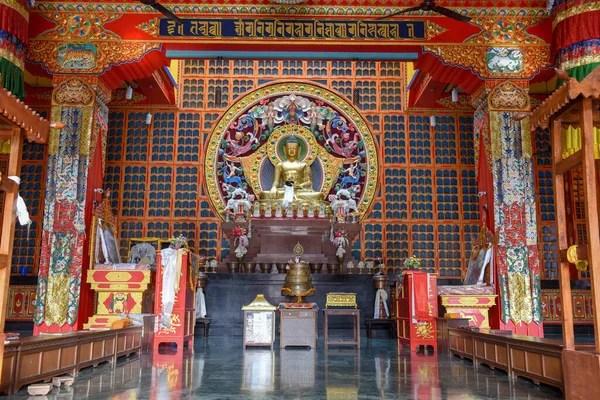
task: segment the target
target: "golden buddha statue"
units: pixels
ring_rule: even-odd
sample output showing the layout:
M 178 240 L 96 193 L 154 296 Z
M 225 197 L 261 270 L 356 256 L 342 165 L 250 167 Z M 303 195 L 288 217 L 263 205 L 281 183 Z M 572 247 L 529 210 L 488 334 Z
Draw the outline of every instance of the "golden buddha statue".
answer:
M 322 201 L 324 197 L 323 193 L 313 191 L 312 172 L 309 164 L 303 161 L 299 161 L 298 158 L 300 151 L 298 140 L 294 135 L 287 138 L 283 150 L 286 159 L 279 162 L 275 167 L 275 171 L 273 183 L 270 190 L 261 192 L 258 197 L 262 200 L 284 200 L 284 184 L 292 184 L 294 188 L 294 200 L 303 201 Z

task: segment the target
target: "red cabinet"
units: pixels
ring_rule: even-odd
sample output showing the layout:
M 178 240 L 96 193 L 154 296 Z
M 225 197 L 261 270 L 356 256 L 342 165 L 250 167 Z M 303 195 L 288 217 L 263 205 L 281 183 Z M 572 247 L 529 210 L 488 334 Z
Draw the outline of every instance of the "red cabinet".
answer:
M 160 321 L 162 317 L 162 299 L 164 267 L 162 265 L 162 257 L 159 250 L 157 253 L 156 266 L 156 286 L 154 306 L 154 312 L 158 317 L 158 329 L 154 336 L 154 349 L 157 350 L 161 343 L 176 343 L 178 351 L 182 349 L 186 343 L 189 350 L 193 349 L 193 345 L 195 321 L 195 293 L 188 281 L 189 271 L 189 260 L 188 253 L 183 254 L 181 264 L 181 272 L 179 282 L 179 288 L 175 295 L 175 299 L 170 321 L 170 327 L 165 327 L 161 326 Z
M 416 271 L 405 271 L 402 287 L 398 289 L 396 302 L 398 346 L 408 344 L 412 351 L 416 351 L 417 347 L 421 345 L 432 346 L 435 351 L 437 347 L 436 325 L 437 309 L 437 275 Z

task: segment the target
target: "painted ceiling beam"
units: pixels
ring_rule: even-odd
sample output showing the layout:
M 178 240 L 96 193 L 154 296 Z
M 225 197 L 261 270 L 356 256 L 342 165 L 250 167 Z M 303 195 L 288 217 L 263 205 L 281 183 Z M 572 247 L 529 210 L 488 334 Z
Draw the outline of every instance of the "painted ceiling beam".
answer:
M 166 57 L 170 59 L 213 59 L 217 58 L 230 59 L 281 59 L 304 60 L 346 60 L 359 61 L 363 60 L 386 61 L 415 61 L 418 57 L 418 53 L 414 52 L 395 53 L 352 52 L 284 52 L 262 51 L 213 51 L 191 50 L 166 50 Z

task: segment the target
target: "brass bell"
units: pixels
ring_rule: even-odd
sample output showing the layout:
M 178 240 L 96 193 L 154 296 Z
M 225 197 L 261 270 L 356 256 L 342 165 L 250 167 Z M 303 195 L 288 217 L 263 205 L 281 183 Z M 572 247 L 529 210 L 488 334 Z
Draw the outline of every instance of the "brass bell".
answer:
M 283 296 L 297 296 L 297 303 L 303 302 L 302 298 L 308 296 L 314 295 L 315 290 L 312 286 L 312 278 L 309 264 L 300 260 L 300 257 L 303 253 L 303 247 L 298 243 L 294 248 L 295 257 L 294 262 L 289 263 L 285 281 L 281 291 Z

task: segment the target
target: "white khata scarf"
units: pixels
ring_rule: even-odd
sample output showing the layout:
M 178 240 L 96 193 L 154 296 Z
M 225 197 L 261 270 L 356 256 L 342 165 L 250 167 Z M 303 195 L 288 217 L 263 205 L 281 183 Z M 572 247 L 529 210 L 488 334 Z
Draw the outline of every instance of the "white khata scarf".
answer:
M 292 186 L 285 185 L 283 202 L 283 207 L 287 207 L 288 205 L 293 203 L 294 199 L 294 187 Z
M 377 290 L 375 298 L 374 311 L 374 318 L 379 318 L 379 314 L 380 310 L 379 308 L 380 300 L 383 302 L 384 308 L 388 317 L 390 316 L 388 307 L 387 303 L 388 295 L 386 290 L 381 288 Z
M 27 225 L 29 230 L 29 227 L 32 222 L 29 215 L 26 205 L 22 197 L 18 193 L 16 208 L 17 206 L 16 215 L 21 226 Z M 12 180 L 18 185 L 20 185 L 20 177 L 16 176 L 8 176 L 8 179 Z

